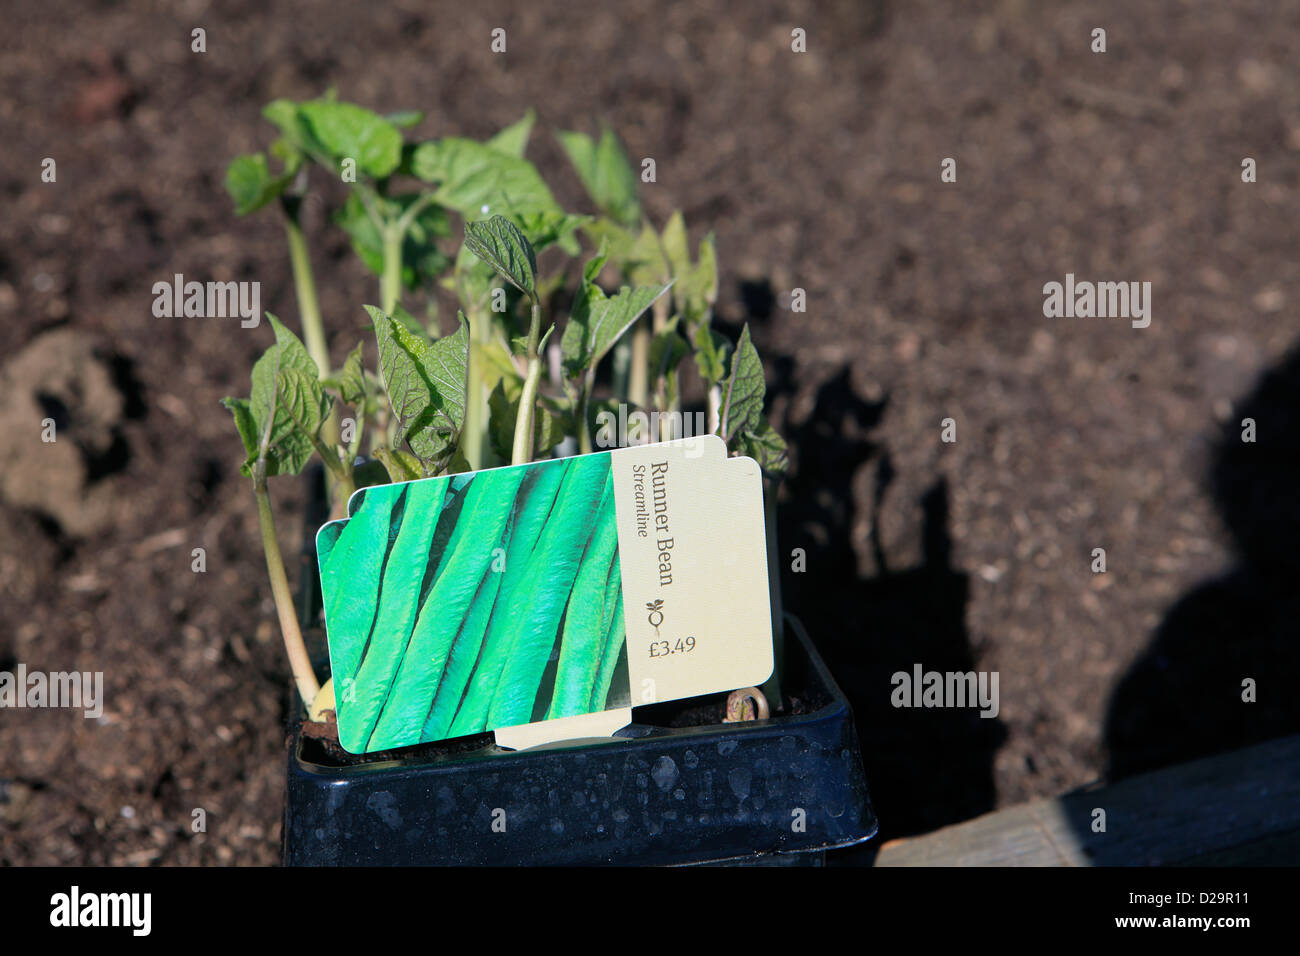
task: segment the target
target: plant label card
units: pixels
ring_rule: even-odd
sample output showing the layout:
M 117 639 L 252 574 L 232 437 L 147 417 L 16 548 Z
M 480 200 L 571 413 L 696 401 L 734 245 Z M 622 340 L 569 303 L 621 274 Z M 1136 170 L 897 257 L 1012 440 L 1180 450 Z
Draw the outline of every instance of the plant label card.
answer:
M 361 489 L 349 504 L 349 517 L 321 527 L 317 544 L 341 745 L 352 753 L 366 753 L 499 729 L 514 743 L 612 731 L 629 720 L 628 707 L 757 685 L 771 675 L 773 659 L 760 468 L 749 458 L 728 458 L 721 438 L 703 437 Z

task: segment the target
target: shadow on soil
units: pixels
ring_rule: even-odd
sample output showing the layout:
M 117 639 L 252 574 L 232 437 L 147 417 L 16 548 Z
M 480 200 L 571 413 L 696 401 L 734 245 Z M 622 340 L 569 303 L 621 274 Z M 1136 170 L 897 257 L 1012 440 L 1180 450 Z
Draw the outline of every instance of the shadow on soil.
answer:
M 1212 495 L 1237 550 L 1236 564 L 1225 573 L 1198 586 L 1172 606 L 1151 643 L 1118 684 L 1109 706 L 1106 733 L 1110 780 L 1300 732 L 1300 698 L 1293 682 L 1300 673 L 1300 642 L 1295 631 L 1300 612 L 1300 421 L 1300 348 L 1293 348 L 1284 360 L 1263 375 L 1253 392 L 1238 406 L 1218 437 L 1209 478 Z M 1244 419 L 1253 420 L 1256 441 L 1243 441 Z M 1254 681 L 1255 701 L 1246 703 L 1247 681 Z
M 925 671 L 973 671 L 975 663 L 964 621 L 968 590 L 968 577 L 951 567 L 947 482 L 939 478 L 923 496 L 923 561 L 916 567 L 895 570 L 888 565 L 878 541 L 872 540 L 877 576 L 862 575 L 850 536 L 856 520 L 852 482 L 862 466 L 876 468 L 873 512 L 880 512 L 894 474 L 888 451 L 867 436 L 881 420 L 889 399 L 869 403 L 854 393 L 847 366 L 820 386 L 812 413 L 802 425 L 783 424 L 782 430 L 795 450 L 797 465 L 789 479 L 778 518 L 785 606 L 801 617 L 853 706 L 861 739 L 872 802 L 881 823 L 880 835 L 862 848 L 836 855 L 836 862 L 868 862 L 882 840 L 926 831 L 988 812 L 994 805 L 993 756 L 1007 734 L 1000 720 L 980 718 L 976 709 L 908 709 L 891 706 L 892 674 L 922 665 Z M 776 359 L 773 393 L 794 392 L 794 362 L 785 357 Z M 792 571 L 790 551 L 796 546 L 806 549 L 807 572 Z

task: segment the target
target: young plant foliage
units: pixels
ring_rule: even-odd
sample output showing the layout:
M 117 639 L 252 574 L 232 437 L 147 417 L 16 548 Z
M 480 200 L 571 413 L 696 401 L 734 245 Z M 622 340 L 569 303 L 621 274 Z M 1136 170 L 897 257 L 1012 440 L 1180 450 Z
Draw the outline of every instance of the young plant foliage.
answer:
M 585 267 L 580 290 L 561 341 L 564 366 L 569 376 L 573 377 L 585 370 L 594 369 L 623 334 L 661 296 L 671 288 L 672 283 L 659 287 L 624 287 L 611 298 L 594 282 L 605 260 L 604 249 Z
M 690 355 L 706 387 L 709 412 L 732 453 L 752 456 L 769 473 L 786 468 L 786 445 L 763 416 L 764 372 L 746 326 L 736 347 L 710 326 L 719 280 L 713 236 L 706 236 L 692 261 L 683 216 L 674 212 L 660 232 L 647 218 L 637 196 L 639 176 L 614 132 L 556 134 L 600 216 L 566 213 L 525 154 L 538 118 L 533 110 L 482 143 L 454 135 L 428 141 L 403 139 L 425 117 L 418 110 L 379 114 L 328 92 L 312 100 L 269 102 L 262 112 L 279 134 L 264 150 L 234 158 L 224 180 L 238 216 L 273 207 L 285 229 L 303 340 L 270 315 L 275 342 L 254 364 L 249 397 L 224 399 L 244 447 L 241 471 L 252 479 L 272 593 L 301 696 L 316 689 L 276 537 L 266 477 L 300 473 L 315 454 L 326 464 L 334 516 L 351 500 L 363 515 L 322 539 L 322 578 L 353 581 L 352 595 L 325 608 L 338 684 L 367 669 L 366 730 L 348 746 L 394 745 L 628 703 L 620 576 L 607 477 L 586 458 L 550 464 L 487 500 L 498 473 L 456 474 L 504 461 L 537 460 L 567 447 L 591 448 L 595 414 L 621 406 L 679 412 L 685 387 L 678 370 Z M 312 168 L 347 190 L 331 217 L 365 267 L 378 276 L 380 309 L 367 305 L 378 345 L 378 373 L 367 369 L 361 343 L 334 366 L 300 213 L 313 185 Z M 462 309 L 454 332 L 441 336 L 435 282 L 454 292 Z M 580 239 L 597 244 L 571 296 L 566 294 L 566 258 L 581 254 Z M 608 295 L 596 282 L 605 268 L 618 275 L 620 290 Z M 618 345 L 609 388 L 595 370 Z M 548 254 L 558 267 L 539 275 L 538 254 L 553 245 L 563 254 Z M 449 245 L 455 215 L 465 224 L 459 249 Z M 486 569 L 492 553 L 508 555 L 508 567 Z M 557 324 L 565 326 L 558 348 L 547 344 Z M 416 483 L 386 492 L 385 480 Z
M 641 220 L 641 210 L 637 195 L 638 178 L 618 138 L 610 128 L 604 127 L 598 142 L 582 132 L 560 131 L 556 135 L 589 195 L 600 210 L 623 226 L 634 226 Z
M 496 215 L 487 220 L 465 223 L 465 244 L 477 257 L 487 264 L 500 276 L 530 298 L 536 299 L 537 264 L 534 250 L 523 232 L 504 216 Z
M 724 391 L 720 422 L 720 435 L 730 444 L 735 437 L 757 428 L 761 417 L 765 390 L 764 374 L 760 358 L 751 340 L 747 323 L 743 329 L 732 358 L 730 373 L 723 387 Z
M 401 324 L 375 307 L 365 306 L 374 323 L 379 345 L 380 363 L 384 382 L 401 435 L 422 464 L 425 475 L 433 474 L 446 464 L 454 452 L 465 417 L 465 396 L 468 361 L 468 326 L 462 314 L 457 332 L 431 343 L 420 340 Z
M 261 438 L 270 428 L 266 461 L 266 475 L 299 474 L 317 448 L 320 428 L 333 403 L 319 381 L 317 367 L 300 340 L 269 312 L 267 317 L 276 335 L 276 344 L 267 350 L 253 366 L 251 399 L 225 398 L 222 403 L 232 412 L 247 454 L 240 471 L 251 477 L 260 449 Z

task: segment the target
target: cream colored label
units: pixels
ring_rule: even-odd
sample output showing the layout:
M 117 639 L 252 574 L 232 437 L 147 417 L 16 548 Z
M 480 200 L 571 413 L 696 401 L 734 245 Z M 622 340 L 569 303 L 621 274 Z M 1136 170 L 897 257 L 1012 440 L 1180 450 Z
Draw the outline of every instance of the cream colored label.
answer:
M 508 727 L 497 728 L 494 732 L 496 743 L 504 749 L 522 750 L 560 742 L 572 743 L 576 741 L 611 738 L 615 732 L 631 723 L 632 717 L 631 708 L 619 708 L 611 710 L 602 711 Z
M 715 435 L 620 449 L 611 453 L 632 706 L 759 685 L 772 674 L 773 658 L 761 470 L 749 458 L 727 458 L 725 443 Z

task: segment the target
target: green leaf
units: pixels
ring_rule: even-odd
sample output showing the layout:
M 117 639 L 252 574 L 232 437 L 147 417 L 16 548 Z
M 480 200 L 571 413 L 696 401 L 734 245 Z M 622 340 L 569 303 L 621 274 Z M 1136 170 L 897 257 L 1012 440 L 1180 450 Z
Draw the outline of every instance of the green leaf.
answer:
M 586 368 L 592 367 L 589 328 L 593 301 L 599 296 L 603 299 L 604 294 L 595 283 L 609 258 L 609 239 L 602 236 L 596 253 L 584 265 L 578 292 L 561 340 L 561 354 L 568 376 L 573 377 Z
M 288 172 L 279 176 L 271 176 L 265 155 L 261 153 L 238 156 L 226 169 L 225 188 L 236 204 L 236 215 L 243 216 L 261 208 L 281 195 L 292 181 L 294 173 Z
M 384 466 L 392 483 L 418 479 L 423 477 L 423 469 L 420 460 L 410 453 L 399 449 L 380 448 L 375 451 L 375 456 Z
M 677 280 L 675 295 L 688 321 L 693 325 L 707 316 L 717 296 L 717 272 L 714 239 L 711 233 L 700 243 L 698 262 L 694 263 L 690 259 L 686 228 L 680 211 L 674 211 L 662 234 L 663 250 L 668 259 L 672 277 Z
M 382 378 L 402 440 L 432 405 L 432 389 L 423 370 L 421 360 L 427 356 L 427 345 L 414 337 L 400 324 L 376 307 L 366 305 L 366 309 L 372 317 L 378 343 Z
M 354 159 L 358 170 L 375 179 L 387 178 L 398 166 L 401 159 L 402 142 L 401 133 L 395 125 L 369 110 L 351 103 L 316 100 L 301 104 L 298 109 L 299 116 L 314 139 L 333 163 L 336 170 L 344 158 Z
M 474 470 L 465 456 L 461 448 L 457 447 L 444 470 L 446 474 L 451 475 L 462 474 L 470 472 Z
M 451 234 L 446 212 L 431 204 L 420 211 L 408 230 L 402 245 L 402 282 L 407 289 L 415 290 L 444 272 L 451 261 L 434 244 L 434 238 Z M 334 215 L 334 220 L 350 237 L 353 250 L 372 273 L 379 275 L 383 272 L 383 243 L 381 233 L 369 216 L 358 192 L 353 191 Z M 392 215 L 397 216 L 419 198 L 414 192 L 382 201 Z
M 583 269 L 582 286 L 579 291 L 579 295 L 585 295 L 590 287 L 594 285 L 609 258 L 609 244 L 607 240 L 602 238 L 594 255 L 584 265 Z
M 471 314 L 487 311 L 492 290 L 500 283 L 493 268 L 473 254 L 468 245 L 462 243 L 456 257 L 453 275 L 449 283 L 445 279 L 443 284 L 449 284 L 460 302 Z
M 542 212 L 562 212 L 535 167 L 526 160 L 504 153 L 488 145 L 461 138 L 444 138 L 419 145 L 411 156 L 411 173 L 424 181 L 439 183 L 434 196 L 437 202 L 460 213 L 467 218 L 481 218 L 498 212 L 514 217 Z
M 647 224 L 636 235 L 626 252 L 622 267 L 625 273 L 634 284 L 653 284 L 673 278 L 671 265 L 666 260 L 660 243 L 660 239 L 652 227 Z
M 730 342 L 723 336 L 706 325 L 698 325 L 692 334 L 692 342 L 695 348 L 694 356 L 701 377 L 711 385 L 720 384 L 726 374 L 727 358 L 731 348 Z
M 610 128 L 604 127 L 599 142 L 580 132 L 558 132 L 557 136 L 589 195 L 600 210 L 625 226 L 635 225 L 642 217 L 637 195 L 638 177 L 617 137 Z
M 273 363 L 272 353 L 277 347 L 280 351 L 279 366 L 281 370 L 295 368 L 314 375 L 318 372 L 317 366 L 298 337 L 273 315 L 267 312 L 267 317 L 276 335 L 276 345 L 259 359 L 259 363 L 266 362 L 265 374 L 269 377 Z M 254 410 L 257 411 L 256 387 L 258 383 L 257 365 L 254 365 Z
M 668 259 L 672 275 L 679 277 L 684 275 L 691 266 L 688 245 L 688 239 L 683 216 L 680 210 L 675 210 L 671 215 L 661 235 L 663 250 Z
M 754 459 L 764 471 L 782 475 L 788 467 L 788 451 L 786 443 L 765 418 L 760 418 L 757 428 L 744 432 L 739 438 L 739 450 L 745 455 Z
M 468 325 L 462 313 L 457 332 L 431 343 L 419 339 L 397 321 L 373 306 L 365 306 L 373 320 L 379 345 L 381 372 L 400 434 L 423 464 L 426 474 L 445 465 L 458 440 L 464 421 L 469 338 Z
M 575 232 L 589 221 L 589 217 L 568 215 L 557 203 L 535 167 L 521 156 L 536 115 L 530 110 L 523 119 L 503 130 L 485 144 L 463 139 L 449 138 L 421 144 L 412 151 L 409 172 L 422 179 L 440 184 L 434 195 L 437 202 L 460 213 L 467 219 L 481 219 L 493 214 L 504 215 L 519 226 L 537 252 L 555 242 L 572 256 L 580 251 Z
M 446 427 L 453 446 L 458 439 L 460 431 L 464 424 L 469 353 L 469 324 L 463 313 L 458 313 L 458 326 L 456 331 L 433 342 L 429 347 L 426 371 L 433 385 L 436 408 L 435 425 L 439 428 Z
M 414 110 L 405 110 L 401 111 L 396 111 L 385 115 L 384 120 L 401 129 L 405 129 L 412 128 L 420 124 L 423 120 L 425 115 L 422 111 Z
M 584 278 L 561 341 L 562 353 L 567 373 L 571 377 L 588 368 L 594 368 L 628 328 L 662 295 L 671 287 L 671 283 L 660 288 L 624 286 L 615 296 L 607 297 L 585 270 Z
M 522 383 L 517 377 L 502 377 L 489 396 L 489 437 L 496 454 L 505 461 L 509 461 L 512 455 L 515 424 L 517 419 Z M 565 418 L 551 410 L 540 401 L 535 407 L 534 422 L 534 460 L 543 457 L 564 439 L 568 431 Z
M 570 215 L 557 209 L 519 214 L 512 217 L 533 247 L 535 252 L 539 252 L 553 244 L 557 245 L 569 255 L 576 256 L 580 251 L 580 245 L 576 235 L 577 231 L 590 221 L 590 216 Z
M 320 146 L 314 140 L 299 115 L 299 104 L 288 99 L 277 99 L 267 104 L 262 111 L 262 116 L 280 130 L 285 140 L 299 152 L 311 155 L 320 151 Z
M 765 391 L 764 374 L 760 358 L 753 345 L 747 323 L 743 329 L 732 358 L 729 377 L 723 384 L 723 401 L 720 413 L 720 435 L 731 445 L 733 437 L 758 430 L 761 418 Z
M 400 303 L 396 303 L 391 314 L 392 318 L 400 324 L 415 337 L 427 344 L 433 341 L 427 328 Z
M 688 317 L 692 322 L 706 319 L 717 298 L 718 288 L 718 275 L 714 235 L 711 233 L 701 241 L 696 266 L 683 279 L 685 286 L 682 293 L 687 309 Z
M 523 158 L 531 132 L 536 120 L 536 112 L 530 107 L 523 117 L 514 123 L 504 128 L 486 142 L 489 147 L 504 154 L 518 158 Z
M 503 278 L 531 297 L 536 298 L 536 274 L 537 268 L 534 250 L 523 233 L 514 223 L 500 215 L 494 215 L 490 220 L 475 222 L 466 222 L 465 227 L 465 243 L 477 257 L 487 263 Z
M 331 404 L 318 379 L 317 367 L 300 340 L 269 312 L 267 316 L 275 332 L 277 342 L 260 357 L 253 367 L 251 397 L 246 408 L 256 428 L 256 443 L 242 470 L 249 475 L 258 455 L 262 437 L 271 423 L 267 457 L 267 476 L 299 473 L 315 451 L 315 441 L 321 422 L 328 413 Z M 237 427 L 242 413 L 235 412 Z
M 337 390 L 344 403 L 358 410 L 362 409 L 366 394 L 363 361 L 364 342 L 359 344 L 349 353 L 340 372 L 325 381 L 324 384 Z
M 662 408 L 675 408 L 680 398 L 679 379 L 679 369 L 682 362 L 691 352 L 687 341 L 678 333 L 679 316 L 673 316 L 665 327 L 655 334 L 651 342 L 649 358 L 649 371 L 654 383 L 655 404 Z
M 674 323 L 660 330 L 652 339 L 650 351 L 650 372 L 655 377 L 674 373 L 680 364 L 690 353 L 690 347 L 678 332 Z
M 296 175 L 301 168 L 305 158 L 302 150 L 287 138 L 283 136 L 275 138 L 270 147 L 270 153 L 282 162 L 284 169 L 283 175 L 290 176 Z
M 277 398 L 276 415 L 285 414 L 299 431 L 312 438 L 316 437 L 325 418 L 328 414 L 332 401 L 322 388 L 315 368 L 309 373 L 297 368 L 282 368 L 276 379 Z
M 333 221 L 348 234 L 354 251 L 370 271 L 376 274 L 382 274 L 383 262 L 382 239 L 379 229 L 370 218 L 358 193 L 353 190 L 339 208 L 333 213 Z
M 480 362 L 480 370 L 483 377 L 483 384 L 487 387 L 493 387 L 496 381 L 502 377 L 518 377 L 518 372 L 507 347 L 499 342 L 482 343 L 477 346 L 475 356 Z
M 663 254 L 658 233 L 646 223 L 638 232 L 626 229 L 609 219 L 602 219 L 588 225 L 585 230 L 595 243 L 607 242 L 610 264 L 615 266 L 632 285 L 654 285 L 672 278 L 671 269 Z
M 256 458 L 260 439 L 255 421 L 252 415 L 249 400 L 240 398 L 226 397 L 221 400 L 222 405 L 232 413 L 235 423 L 245 449 L 245 461 Z

